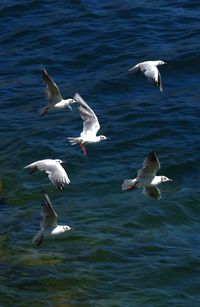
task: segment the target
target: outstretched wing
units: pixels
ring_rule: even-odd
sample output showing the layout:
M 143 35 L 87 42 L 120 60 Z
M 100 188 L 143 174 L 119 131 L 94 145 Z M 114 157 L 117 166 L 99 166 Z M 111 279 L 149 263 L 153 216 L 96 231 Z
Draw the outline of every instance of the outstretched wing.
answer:
M 162 85 L 161 76 L 159 71 L 156 65 L 151 62 L 150 63 L 146 62 L 147 63 L 141 63 L 140 66 L 141 70 L 150 82 L 159 87 L 160 91 L 162 91 Z
M 45 160 L 40 160 L 33 163 L 24 167 L 25 168 L 31 168 L 31 173 L 32 173 L 37 170 L 44 171 L 47 173 L 49 178 L 53 185 L 55 185 L 58 189 L 62 190 L 64 188 L 65 184 L 69 184 L 71 182 L 70 181 L 66 172 L 62 166 L 54 160 L 50 159 L 43 159 Z
M 87 104 L 77 92 L 74 97 L 74 99 L 78 102 L 80 115 L 83 121 L 83 133 L 82 131 L 81 136 L 84 135 L 88 135 L 88 134 L 96 136 L 96 134 L 100 128 L 100 125 L 97 117 L 94 112 Z
M 143 162 L 143 168 L 139 170 L 138 171 L 138 177 L 155 176 L 157 172 L 160 168 L 160 164 L 157 156 L 155 152 L 150 152 L 145 158 Z
M 159 199 L 160 201 L 161 197 L 161 194 L 159 189 L 155 186 L 151 186 L 147 187 L 143 187 L 143 193 L 147 196 Z
M 157 81 L 158 71 L 158 70 L 156 66 L 149 63 L 141 63 L 140 66 L 141 70 L 150 82 L 153 83 L 154 83 L 156 79 Z
M 49 103 L 54 105 L 62 100 L 62 99 L 59 88 L 58 87 L 51 77 L 49 75 L 46 70 L 47 69 L 43 69 L 42 74 L 43 79 L 47 86 L 45 90 Z
M 50 170 L 52 171 L 46 171 L 48 174 L 48 176 L 51 181 L 58 189 L 63 190 L 66 184 L 69 184 L 70 182 L 69 178 L 66 172 L 63 167 L 59 164 L 57 164 Z
M 42 220 L 40 224 L 41 228 L 46 229 L 44 228 L 55 227 L 57 226 L 57 215 L 53 207 L 47 194 L 45 194 L 45 200 L 42 204 L 42 210 L 41 212 Z

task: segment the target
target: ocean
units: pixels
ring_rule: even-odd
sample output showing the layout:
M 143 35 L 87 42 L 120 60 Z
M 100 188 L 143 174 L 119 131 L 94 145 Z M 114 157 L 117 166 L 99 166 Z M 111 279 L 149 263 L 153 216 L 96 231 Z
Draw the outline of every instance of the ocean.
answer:
M 3 188 L 4 197 L 0 205 L 0 251 L 1 255 L 0 306 L 65 307 L 77 306 L 96 307 L 137 307 L 200 306 L 200 189 L 200 143 L 199 139 L 200 117 L 200 77 L 199 73 L 200 5 L 198 0 L 123 1 L 71 0 L 62 1 L 6 0 L 0 3 L 1 42 L 0 47 L 0 89 L 1 93 L 0 114 L 0 177 Z M 76 105 L 72 106 L 73 110 L 57 110 L 40 117 L 37 111 L 47 103 L 44 93 L 45 86 L 41 74 L 44 67 L 59 87 L 63 98 L 73 97 L 77 91 L 97 114 L 101 127 L 98 133 L 107 136 L 107 140 L 87 146 L 87 156 L 83 155 L 78 145 L 72 147 L 66 138 L 79 136 L 82 129 L 82 122 Z M 126 193 L 120 189 L 124 178 L 134 178 L 146 155 L 155 150 L 161 165 L 158 175 L 165 175 L 174 180 L 159 185 L 162 196 L 161 201 L 146 197 L 140 188 Z M 45 192 L 49 196 L 58 215 L 58 223 L 70 225 L 73 229 L 64 236 L 44 240 L 40 246 L 32 245 L 32 238 L 40 228 L 40 211 Z M 24 166 L 38 160 L 49 158 L 65 160 L 64 167 L 71 181 L 62 193 L 53 186 L 45 173 L 40 172 L 30 175 Z M 128 70 L 136 64 L 148 60 L 164 60 L 168 65 L 159 66 L 163 84 L 163 92 L 148 82 L 144 75 L 136 75 Z

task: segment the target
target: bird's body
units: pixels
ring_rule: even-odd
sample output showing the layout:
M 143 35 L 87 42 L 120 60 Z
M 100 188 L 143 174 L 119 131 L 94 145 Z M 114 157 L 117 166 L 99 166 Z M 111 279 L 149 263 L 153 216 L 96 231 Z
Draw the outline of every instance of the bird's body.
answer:
M 78 104 L 79 108 L 80 115 L 83 121 L 83 131 L 81 132 L 79 137 L 68 137 L 69 141 L 72 145 L 79 144 L 84 154 L 86 155 L 86 152 L 85 145 L 93 143 L 97 143 L 108 138 L 104 137 L 106 136 L 100 135 L 98 136 L 96 135 L 100 128 L 100 125 L 97 117 L 94 112 L 87 104 L 77 92 L 74 98 Z
M 67 99 L 63 99 L 60 93 L 60 91 L 57 85 L 49 75 L 45 69 L 43 69 L 42 74 L 43 79 L 47 86 L 45 90 L 46 95 L 47 97 L 48 103 L 39 113 L 40 116 L 44 116 L 46 113 L 55 109 L 61 109 L 70 108 L 71 110 L 71 104 L 72 104 L 76 102 L 75 100 L 71 98 Z
M 63 161 L 58 159 L 52 160 L 54 159 L 43 159 L 45 160 L 40 160 L 32 163 L 24 167 L 26 169 L 31 169 L 30 173 L 31 172 L 32 173 L 38 170 L 43 171 L 45 171 L 48 175 L 49 178 L 53 185 L 54 185 L 59 189 L 61 190 L 64 189 L 65 185 L 70 183 L 70 181 L 67 174 L 64 169 L 61 165 L 62 162 L 63 164 Z
M 42 209 L 41 213 L 42 219 L 40 223 L 41 230 L 35 235 L 33 239 L 33 243 L 40 245 L 45 237 L 54 237 L 54 236 L 62 234 L 71 229 L 72 228 L 67 225 L 58 225 L 57 222 L 57 215 L 53 207 L 47 194 L 45 194 L 45 202 L 42 203 Z
M 143 168 L 139 170 L 136 178 L 132 179 L 125 179 L 122 185 L 122 190 L 133 190 L 133 189 L 142 187 L 145 195 L 153 197 L 160 199 L 161 197 L 160 190 L 156 187 L 161 183 L 167 181 L 171 181 L 171 179 L 170 179 L 165 176 L 157 176 L 156 174 L 157 172 L 160 168 L 160 164 L 156 154 L 152 152 L 147 155 L 148 156 L 144 159 Z
M 161 77 L 160 73 L 157 67 L 157 66 L 165 64 L 167 64 L 163 61 L 160 60 L 156 61 L 147 61 L 136 64 L 135 66 L 128 70 L 137 73 L 141 71 L 146 76 L 149 81 L 158 87 L 159 87 L 160 91 L 163 91 Z

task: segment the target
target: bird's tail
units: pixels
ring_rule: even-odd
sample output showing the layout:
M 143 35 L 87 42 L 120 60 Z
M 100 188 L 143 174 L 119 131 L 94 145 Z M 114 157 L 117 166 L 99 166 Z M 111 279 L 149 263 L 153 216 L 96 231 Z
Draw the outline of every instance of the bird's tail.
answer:
M 122 185 L 122 190 L 131 190 L 135 188 L 136 186 L 136 181 L 133 179 L 125 179 Z
M 32 168 L 34 166 L 31 164 L 27 165 L 23 168 L 25 169 Z
M 40 230 L 34 237 L 32 241 L 32 243 L 36 244 L 38 246 L 42 243 L 43 239 L 43 235 Z
M 128 70 L 128 71 L 132 71 L 136 73 L 139 73 L 139 68 L 138 64 L 134 66 L 129 69 Z
M 25 166 L 24 169 L 29 169 L 29 173 L 32 174 L 36 171 L 37 171 L 37 166 L 36 168 L 35 163 L 31 163 L 31 164 Z
M 68 139 L 71 145 L 74 145 L 82 143 L 81 142 L 80 138 L 78 137 L 74 138 L 72 137 L 68 137 Z

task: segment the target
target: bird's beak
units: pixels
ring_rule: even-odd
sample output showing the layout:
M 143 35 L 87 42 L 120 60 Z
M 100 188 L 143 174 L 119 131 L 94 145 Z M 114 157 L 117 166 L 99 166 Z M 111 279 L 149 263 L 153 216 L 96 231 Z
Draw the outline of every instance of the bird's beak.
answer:
M 174 181 L 171 179 L 167 180 L 170 181 Z
M 72 111 L 72 107 L 69 105 L 68 104 L 68 108 Z

